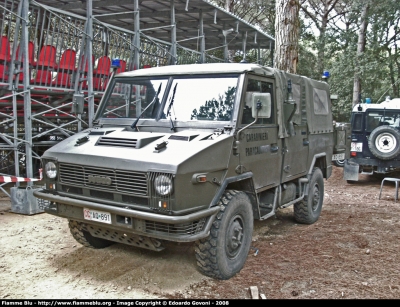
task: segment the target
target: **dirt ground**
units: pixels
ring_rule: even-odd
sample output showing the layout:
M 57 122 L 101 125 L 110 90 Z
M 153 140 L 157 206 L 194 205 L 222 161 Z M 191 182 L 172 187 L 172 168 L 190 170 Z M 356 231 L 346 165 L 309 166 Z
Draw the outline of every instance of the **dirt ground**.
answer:
M 281 211 L 276 216 L 264 221 L 256 221 L 251 252 L 242 271 L 230 280 L 219 281 L 203 276 L 197 271 L 193 244 L 170 244 L 163 252 L 154 252 L 119 244 L 100 250 L 85 248 L 75 241 L 70 234 L 66 220 L 44 213 L 29 215 L 12 213 L 10 199 L 4 195 L 0 200 L 0 299 L 149 299 L 153 298 L 182 299 L 252 299 L 250 288 L 255 286 L 262 298 L 275 299 L 400 299 L 400 201 L 394 202 L 395 186 L 391 183 L 385 184 L 379 201 L 380 180 L 363 174 L 360 181 L 350 184 L 343 180 L 342 169 L 334 167 L 332 177 L 325 182 L 325 199 L 320 219 L 314 225 L 303 225 L 294 223 L 292 206 Z

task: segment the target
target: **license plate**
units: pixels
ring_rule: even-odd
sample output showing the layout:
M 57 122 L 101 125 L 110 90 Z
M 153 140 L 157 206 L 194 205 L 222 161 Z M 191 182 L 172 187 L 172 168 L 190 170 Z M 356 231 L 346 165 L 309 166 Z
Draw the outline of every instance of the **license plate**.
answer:
M 351 142 L 351 151 L 358 152 L 362 152 L 363 143 Z
M 345 158 L 345 153 L 341 153 L 339 154 L 335 154 L 332 156 L 332 160 L 344 160 Z
M 84 219 L 94 221 L 110 224 L 111 224 L 111 214 L 107 212 L 105 212 L 84 208 L 83 211 L 84 215 Z

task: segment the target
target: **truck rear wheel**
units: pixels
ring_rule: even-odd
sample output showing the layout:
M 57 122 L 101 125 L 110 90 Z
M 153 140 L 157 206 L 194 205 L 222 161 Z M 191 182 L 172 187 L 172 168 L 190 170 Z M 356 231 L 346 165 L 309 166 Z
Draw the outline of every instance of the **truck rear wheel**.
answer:
M 308 184 L 308 194 L 303 200 L 299 202 L 294 205 L 294 216 L 296 221 L 303 224 L 312 224 L 317 221 L 320 215 L 323 203 L 324 193 L 324 184 L 322 172 L 319 168 L 314 168 L 311 177 L 311 179 Z
M 253 225 L 254 224 L 252 207 L 248 196 L 243 192 L 232 190 L 227 190 L 221 198 L 218 204 L 223 206 L 223 210 L 219 212 L 211 228 L 210 235 L 206 238 L 197 241 L 195 250 L 198 268 L 201 273 L 210 277 L 223 280 L 229 279 L 239 272 L 243 267 L 248 255 L 252 239 Z
M 84 230 L 81 223 L 73 220 L 67 220 L 69 221 L 69 225 L 70 231 L 75 240 L 81 244 L 86 247 L 98 249 L 104 248 L 114 244 L 114 242 L 92 236 L 88 231 Z

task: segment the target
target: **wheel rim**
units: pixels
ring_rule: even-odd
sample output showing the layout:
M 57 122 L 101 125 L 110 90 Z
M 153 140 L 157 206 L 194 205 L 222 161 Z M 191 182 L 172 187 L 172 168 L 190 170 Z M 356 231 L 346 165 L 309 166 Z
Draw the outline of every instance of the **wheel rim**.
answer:
M 395 137 L 390 133 L 383 133 L 379 135 L 378 135 L 375 141 L 375 145 L 377 149 L 378 150 L 383 153 L 389 153 L 393 151 L 397 146 L 397 142 Z
M 336 165 L 343 166 L 345 162 L 345 160 L 336 160 Z
M 312 210 L 315 211 L 318 209 L 320 200 L 320 194 L 319 187 L 316 183 L 316 185 L 314 185 L 313 193 L 312 204 Z
M 232 220 L 229 226 L 226 239 L 226 252 L 229 258 L 234 258 L 239 252 L 242 246 L 244 234 L 243 231 L 244 222 L 242 218 L 242 217 L 237 215 Z

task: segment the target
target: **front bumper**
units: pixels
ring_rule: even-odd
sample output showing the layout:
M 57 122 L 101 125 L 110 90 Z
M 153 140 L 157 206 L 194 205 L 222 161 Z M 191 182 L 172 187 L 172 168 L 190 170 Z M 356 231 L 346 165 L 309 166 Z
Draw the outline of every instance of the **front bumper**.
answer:
M 211 226 L 217 214 L 221 210 L 220 206 L 213 207 L 183 216 L 172 216 L 134 210 L 126 208 L 112 206 L 48 193 L 44 189 L 34 190 L 33 195 L 38 199 L 39 205 L 47 213 L 98 226 L 102 228 L 111 229 L 163 240 L 178 242 L 192 242 L 208 236 L 210 231 Z M 111 224 L 105 224 L 98 222 L 84 219 L 83 208 L 111 213 Z

